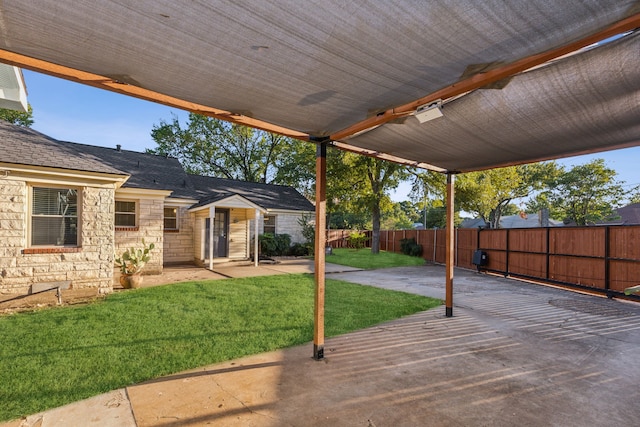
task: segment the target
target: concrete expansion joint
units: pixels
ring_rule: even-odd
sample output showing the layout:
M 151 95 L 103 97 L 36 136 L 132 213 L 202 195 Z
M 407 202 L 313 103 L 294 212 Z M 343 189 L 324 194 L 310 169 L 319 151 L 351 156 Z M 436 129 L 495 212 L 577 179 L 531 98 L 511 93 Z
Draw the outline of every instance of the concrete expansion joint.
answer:
M 276 420 L 272 416 L 256 411 L 249 406 L 242 400 L 235 395 L 235 394 L 231 392 L 221 385 L 218 381 L 214 379 L 214 382 L 219 389 L 232 399 L 238 403 L 244 408 L 252 414 L 257 415 L 274 420 Z

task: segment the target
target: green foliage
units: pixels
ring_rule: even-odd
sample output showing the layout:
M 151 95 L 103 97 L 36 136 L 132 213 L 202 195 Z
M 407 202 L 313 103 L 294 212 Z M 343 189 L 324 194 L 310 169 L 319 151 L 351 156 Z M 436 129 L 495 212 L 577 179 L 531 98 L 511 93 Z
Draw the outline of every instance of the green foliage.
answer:
M 446 228 L 446 175 L 430 171 L 414 174 L 411 194 L 414 201 L 417 201 L 413 205 L 413 222 L 423 224 L 426 229 L 439 228 Z M 457 226 L 463 221 L 460 217 L 460 206 L 455 206 L 454 217 L 454 225 Z M 460 198 L 456 193 L 456 199 Z
M 333 254 L 331 257 L 331 263 L 336 264 L 349 266 L 364 269 L 372 269 L 396 267 L 424 265 L 424 259 L 410 256 L 391 252 L 381 251 L 377 254 L 373 254 L 370 249 L 366 248 L 357 250 L 342 248 L 333 249 Z
M 309 256 L 312 252 L 312 249 L 308 246 L 310 245 L 299 243 L 295 243 L 290 247 L 289 251 L 289 255 L 299 257 L 305 256 Z
M 365 156 L 359 156 L 347 152 L 343 160 L 351 169 L 347 179 L 356 180 L 353 186 L 359 185 L 360 191 L 351 191 L 346 193 L 342 199 L 349 202 L 354 212 L 367 212 L 371 215 L 372 227 L 371 249 L 373 253 L 378 253 L 380 249 L 379 244 L 379 234 L 382 214 L 391 210 L 392 204 L 388 194 L 392 189 L 396 188 L 401 180 L 405 179 L 408 175 L 406 167 L 398 164 Z
M 624 291 L 625 295 L 639 294 L 640 292 L 640 285 L 637 285 L 637 286 L 626 288 Z
M 153 243 L 146 245 L 143 239 L 142 241 L 143 247 L 136 249 L 132 247 L 124 251 L 121 256 L 115 258 L 115 264 L 119 267 L 121 274 L 137 274 L 141 272 L 146 263 L 150 261 L 151 257 L 151 251 L 156 247 Z
M 313 317 L 314 283 L 312 275 L 281 275 L 275 276 L 185 283 L 141 289 L 113 294 L 92 304 L 49 309 L 0 317 L 0 403 L 0 421 L 14 419 L 154 378 L 245 356 L 306 343 L 313 338 Z M 429 298 L 326 279 L 326 335 L 333 336 L 434 307 L 441 302 Z
M 275 160 L 276 170 L 274 182 L 279 184 L 291 186 L 295 188 L 308 199 L 313 200 L 315 196 L 315 190 L 316 176 L 315 172 L 316 156 L 316 145 L 311 143 L 292 139 L 286 143 L 286 149 L 280 150 Z M 327 167 L 331 170 L 331 165 Z
M 371 229 L 371 215 L 365 212 L 361 212 L 355 213 L 338 210 L 330 213 L 328 220 L 329 222 L 329 228 L 334 229 L 343 229 L 354 230 Z
M 623 187 L 624 182 L 615 180 L 616 171 L 606 166 L 603 159 L 596 159 L 588 163 L 574 166 L 567 171 L 562 167 L 559 174 L 548 180 L 548 189 L 542 191 L 528 207 L 549 207 L 552 216 L 563 217 L 566 223 L 574 222 L 578 225 L 587 225 L 612 217 L 614 208 L 627 194 Z
M 502 216 L 516 211 L 511 202 L 515 199 L 527 197 L 534 191 L 542 189 L 545 184 L 557 176 L 560 170 L 555 162 L 546 162 L 526 165 L 522 165 L 462 174 L 457 176 L 455 185 L 456 197 L 456 202 L 461 210 L 477 214 L 481 218 L 490 224 L 491 228 L 499 228 L 500 220 Z
M 417 257 L 421 257 L 423 252 L 423 246 L 417 243 L 415 238 L 406 238 L 400 240 L 400 244 L 402 253 L 406 255 Z
M 381 229 L 388 230 L 396 230 L 409 229 L 413 228 L 413 223 L 418 221 L 412 220 L 401 203 L 396 202 L 391 205 L 390 209 L 382 214 L 381 225 Z M 409 204 L 412 202 L 404 202 Z
M 23 112 L 10 109 L 0 109 L 0 119 L 19 126 L 27 127 L 31 127 L 34 123 L 33 116 L 33 111 L 31 106 L 29 103 L 27 112 Z
M 347 238 L 348 246 L 351 248 L 358 249 L 362 249 L 364 246 L 366 242 L 367 238 L 366 233 L 362 232 L 355 231 L 350 233 L 350 234 Z
M 288 255 L 291 244 L 291 237 L 287 234 L 278 234 L 267 233 L 259 235 L 259 242 L 262 256 L 279 256 Z
M 316 239 L 316 231 L 315 218 L 310 215 L 306 214 L 302 214 L 298 220 L 298 225 L 300 225 L 301 232 L 305 242 L 309 247 L 313 248 L 315 243 Z M 312 249 L 310 254 L 313 254 L 313 249 Z
M 158 147 L 147 152 L 177 158 L 189 173 L 214 176 L 251 182 L 277 183 L 279 164 L 278 157 L 290 151 L 292 146 L 302 144 L 294 139 L 196 114 L 190 113 L 186 126 L 182 126 L 175 115 L 170 122 L 162 120 L 152 128 L 151 135 Z

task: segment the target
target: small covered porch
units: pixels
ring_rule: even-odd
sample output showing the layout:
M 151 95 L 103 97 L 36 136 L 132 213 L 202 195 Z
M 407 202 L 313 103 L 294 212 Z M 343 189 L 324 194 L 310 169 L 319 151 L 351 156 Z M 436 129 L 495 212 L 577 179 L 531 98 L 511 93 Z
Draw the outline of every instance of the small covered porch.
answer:
M 266 213 L 266 209 L 237 194 L 230 194 L 204 200 L 191 208 L 188 211 L 195 216 L 194 227 L 194 259 L 196 265 L 213 270 L 215 266 L 229 261 L 253 259 L 254 266 L 258 266 L 258 257 L 253 255 L 259 253 L 258 240 L 255 236 L 259 235 L 259 220 L 262 214 Z

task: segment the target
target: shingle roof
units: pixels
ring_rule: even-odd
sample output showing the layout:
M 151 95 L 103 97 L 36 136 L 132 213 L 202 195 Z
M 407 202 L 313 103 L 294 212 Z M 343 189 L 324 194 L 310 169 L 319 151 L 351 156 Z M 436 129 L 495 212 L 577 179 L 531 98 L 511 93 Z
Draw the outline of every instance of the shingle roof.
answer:
M 106 164 L 125 172 L 131 176 L 123 187 L 130 188 L 165 190 L 173 191 L 171 197 L 198 198 L 192 183 L 177 159 L 151 154 L 119 149 L 77 144 L 73 144 L 81 146 L 81 149 L 99 159 Z
M 247 182 L 219 178 L 194 175 L 189 175 L 197 191 L 200 195 L 200 202 L 193 207 L 202 206 L 235 194 L 240 195 L 255 204 L 266 209 L 279 209 L 299 211 L 312 211 L 316 208 L 308 200 L 292 187 L 270 184 Z
M 640 224 L 640 203 L 635 203 L 619 208 L 615 209 L 615 212 L 620 218 L 616 220 L 608 221 L 612 223 L 617 223 L 625 225 L 636 225 Z
M 32 129 L 18 126 L 0 120 L 0 162 L 25 165 L 60 168 L 71 170 L 126 175 L 126 172 L 116 167 L 109 165 L 89 151 L 84 150 L 84 146 L 78 144 L 64 143 L 47 136 Z
M 308 200 L 292 187 L 269 184 L 255 183 L 187 174 L 177 159 L 146 153 L 60 141 L 47 136 L 32 129 L 16 126 L 0 120 L 0 162 L 74 170 L 107 173 L 131 176 L 122 187 L 173 191 L 171 196 L 196 199 L 200 201 L 194 207 L 206 205 L 237 194 L 266 209 L 280 209 L 302 211 L 313 211 L 314 207 Z
M 0 120 L 0 162 L 37 166 L 53 167 L 72 170 L 107 173 L 131 176 L 122 187 L 129 188 L 140 188 L 173 191 L 172 197 L 196 198 L 197 194 L 187 175 L 177 159 L 137 152 L 61 141 L 51 138 L 32 129 L 16 126 Z

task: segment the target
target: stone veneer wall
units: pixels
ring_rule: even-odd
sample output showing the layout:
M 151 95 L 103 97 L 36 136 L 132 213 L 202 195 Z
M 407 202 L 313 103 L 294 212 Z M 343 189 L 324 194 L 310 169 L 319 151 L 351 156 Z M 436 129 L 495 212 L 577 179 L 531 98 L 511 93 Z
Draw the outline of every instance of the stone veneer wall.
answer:
M 305 240 L 302 234 L 302 228 L 298 222 L 304 213 L 302 212 L 276 212 L 267 214 L 267 216 L 276 215 L 276 234 L 289 234 L 291 238 L 291 243 L 304 243 Z M 259 225 L 259 234 L 263 234 L 264 230 L 264 216 L 261 214 Z M 250 239 L 253 239 L 254 225 L 253 219 L 251 220 L 250 229 Z M 310 216 L 310 218 L 315 219 L 315 217 Z M 306 214 L 310 215 L 314 214 Z
M 96 287 L 100 293 L 112 292 L 113 275 L 114 245 L 113 220 L 114 212 L 114 190 L 105 188 L 79 187 L 81 204 L 80 212 L 81 246 L 77 248 L 29 248 L 27 240 L 28 220 L 28 188 L 26 182 L 12 179 L 0 179 L 0 293 L 29 293 L 32 284 L 46 282 L 71 281 L 71 288 L 79 288 Z
M 187 207 L 182 207 L 178 209 L 178 231 L 172 230 L 164 230 L 164 244 L 163 251 L 165 264 L 178 263 L 194 263 L 194 227 L 195 215 L 187 211 Z
M 163 215 L 164 201 L 162 198 L 156 199 L 144 198 L 138 200 L 138 226 L 134 228 L 118 227 L 115 231 L 115 253 L 119 255 L 128 248 L 142 248 L 142 240 L 148 245 L 152 243 L 156 246 L 152 252 L 151 260 L 144 266 L 143 274 L 148 275 L 161 274 L 163 266 Z M 113 221 L 111 226 L 113 229 Z
M 302 216 L 302 213 L 278 213 L 276 217 L 276 232 L 279 234 L 289 234 L 291 237 L 291 243 L 304 243 L 305 240 L 302 234 L 302 228 L 298 222 Z

